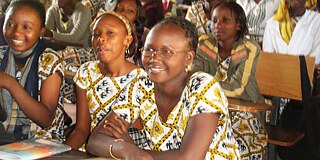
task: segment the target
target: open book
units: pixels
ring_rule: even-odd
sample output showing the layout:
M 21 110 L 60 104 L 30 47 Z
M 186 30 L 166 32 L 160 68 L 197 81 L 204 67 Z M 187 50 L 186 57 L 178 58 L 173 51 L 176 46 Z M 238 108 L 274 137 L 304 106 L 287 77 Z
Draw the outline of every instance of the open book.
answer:
M 67 145 L 56 142 L 52 140 L 39 137 L 35 137 L 35 138 L 28 139 L 23 141 L 15 142 L 13 143 L 0 146 L 0 159 L 6 159 L 4 160 L 11 159 L 9 160 L 16 159 L 36 159 L 60 153 L 71 150 L 71 149 L 72 148 Z

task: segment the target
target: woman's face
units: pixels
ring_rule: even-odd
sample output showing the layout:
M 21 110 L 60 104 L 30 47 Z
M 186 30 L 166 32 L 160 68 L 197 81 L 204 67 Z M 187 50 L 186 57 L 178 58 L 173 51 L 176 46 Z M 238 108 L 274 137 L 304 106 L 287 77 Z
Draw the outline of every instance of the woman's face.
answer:
M 211 19 L 213 23 L 212 24 L 212 33 L 215 38 L 219 41 L 224 41 L 232 39 L 236 39 L 234 38 L 237 37 L 237 31 L 241 30 L 240 29 L 240 23 L 236 21 L 235 15 L 233 14 L 229 8 L 221 6 L 217 6 L 219 7 L 215 8 L 212 14 L 212 18 Z
M 57 3 L 59 7 L 62 8 L 66 7 L 68 5 L 73 4 L 71 3 L 75 0 L 56 0 L 56 5 Z
M 134 22 L 136 19 L 138 11 L 138 8 L 136 3 L 135 0 L 121 0 L 117 5 L 115 9 L 115 12 L 122 14 L 128 18 L 131 23 L 135 23 Z
M 18 7 L 10 7 L 6 14 L 3 32 L 7 43 L 8 43 L 13 50 L 22 52 L 27 50 L 34 46 L 40 37 L 44 34 L 45 28 L 41 27 L 41 21 L 39 16 L 35 9 L 31 8 L 28 6 L 22 6 Z
M 161 84 L 173 82 L 181 83 L 181 78 L 184 78 L 186 75 L 185 69 L 187 65 L 192 63 L 194 54 L 194 52 L 189 49 L 188 41 L 184 34 L 184 31 L 179 27 L 175 25 L 171 24 L 161 24 L 156 26 L 150 31 L 148 35 L 144 46 L 144 50 L 142 54 L 142 62 L 144 67 L 148 73 L 151 80 L 156 83 Z
M 305 8 L 305 6 L 306 0 L 287 0 L 287 1 L 289 5 L 289 9 L 291 13 L 295 14 L 299 12 L 303 12 L 300 10 L 304 10 Z
M 93 27 L 92 40 L 92 45 L 94 50 L 97 55 L 99 60 L 104 63 L 108 63 L 116 59 L 125 59 L 125 50 L 130 44 L 132 40 L 132 37 L 127 35 L 127 31 L 125 26 L 123 22 L 118 18 L 112 15 L 105 15 L 101 17 L 95 22 L 95 23 Z

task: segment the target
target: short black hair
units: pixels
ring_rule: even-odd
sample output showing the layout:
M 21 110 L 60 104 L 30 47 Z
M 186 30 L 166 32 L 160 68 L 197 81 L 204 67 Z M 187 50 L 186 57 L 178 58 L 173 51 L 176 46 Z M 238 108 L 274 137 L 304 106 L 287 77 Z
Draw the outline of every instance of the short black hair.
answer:
M 46 14 L 45 9 L 43 4 L 37 0 L 12 0 L 10 4 L 7 9 L 8 11 L 11 8 L 15 9 L 16 8 L 23 7 L 21 6 L 26 6 L 32 8 L 38 15 L 40 19 L 41 25 L 41 27 L 45 27 L 45 22 Z
M 198 41 L 198 34 L 196 26 L 194 24 L 182 17 L 168 17 L 170 18 L 166 18 L 159 22 L 157 25 L 162 24 L 173 24 L 179 27 L 184 30 L 185 34 L 185 37 L 188 39 L 189 43 L 189 49 L 191 49 L 196 52 Z
M 215 6 L 211 11 L 211 15 L 212 15 L 214 10 L 218 7 L 225 7 L 229 9 L 230 9 L 231 13 L 235 17 L 236 21 L 240 23 L 240 29 L 241 30 L 237 31 L 238 38 L 246 36 L 245 35 L 248 31 L 247 21 L 245 13 L 243 9 L 239 4 L 234 1 L 230 0 L 225 0 L 227 1 L 222 1 Z

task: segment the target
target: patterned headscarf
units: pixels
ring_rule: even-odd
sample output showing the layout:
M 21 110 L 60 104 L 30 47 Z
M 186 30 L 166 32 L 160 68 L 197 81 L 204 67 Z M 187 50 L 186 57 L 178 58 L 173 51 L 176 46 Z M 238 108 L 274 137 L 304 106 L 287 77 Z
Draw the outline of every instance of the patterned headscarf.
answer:
M 273 17 L 275 21 L 276 20 L 279 21 L 280 25 L 280 32 L 283 39 L 288 45 L 290 41 L 290 40 L 292 36 L 292 32 L 293 32 L 295 25 L 294 27 L 291 23 L 291 18 L 289 12 L 289 7 L 290 7 L 287 1 L 288 0 L 280 0 L 279 4 L 278 9 L 274 15 Z M 315 9 L 315 8 L 317 4 L 317 0 L 306 0 L 306 1 L 305 5 L 306 9 L 311 9 L 311 10 Z

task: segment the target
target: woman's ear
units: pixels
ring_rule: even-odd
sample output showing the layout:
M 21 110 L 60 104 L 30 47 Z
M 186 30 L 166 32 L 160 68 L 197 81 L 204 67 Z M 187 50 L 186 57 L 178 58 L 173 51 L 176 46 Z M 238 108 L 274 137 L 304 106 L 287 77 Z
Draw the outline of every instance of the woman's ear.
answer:
M 133 37 L 130 35 L 126 36 L 126 38 L 124 44 L 125 46 L 129 47 L 133 40 Z
M 239 20 L 238 19 L 236 25 L 236 29 L 238 32 L 241 28 L 241 24 Z
M 40 37 L 44 37 L 46 29 L 45 27 L 41 27 L 40 32 Z
M 187 52 L 187 63 L 188 65 L 193 63 L 193 62 L 195 55 L 195 51 L 191 50 Z

